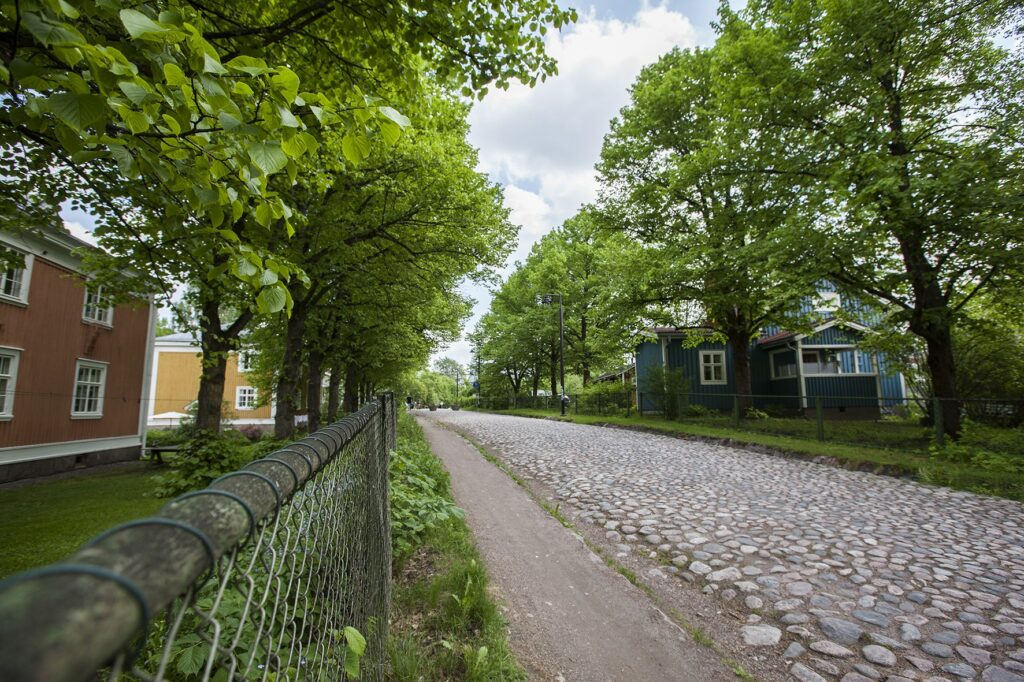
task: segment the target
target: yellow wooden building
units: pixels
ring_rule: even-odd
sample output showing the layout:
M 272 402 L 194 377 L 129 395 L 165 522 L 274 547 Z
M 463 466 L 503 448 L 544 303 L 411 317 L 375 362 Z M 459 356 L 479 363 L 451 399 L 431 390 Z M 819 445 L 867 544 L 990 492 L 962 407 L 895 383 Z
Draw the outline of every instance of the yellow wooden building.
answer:
M 175 427 L 187 415 L 198 394 L 201 371 L 200 346 L 189 333 L 177 333 L 156 338 L 153 352 L 147 422 L 150 428 Z M 273 425 L 274 410 L 272 404 L 261 404 L 259 392 L 247 378 L 246 354 L 231 353 L 228 360 L 225 381 L 225 421 L 234 425 Z

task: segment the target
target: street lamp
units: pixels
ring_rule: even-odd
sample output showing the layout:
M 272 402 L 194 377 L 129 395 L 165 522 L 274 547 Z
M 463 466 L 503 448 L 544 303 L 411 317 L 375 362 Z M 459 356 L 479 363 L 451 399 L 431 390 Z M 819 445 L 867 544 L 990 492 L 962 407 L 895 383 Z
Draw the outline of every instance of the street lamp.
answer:
M 559 329 L 560 347 L 559 352 L 561 393 L 560 398 L 560 413 L 563 417 L 566 412 L 566 403 L 564 367 L 564 320 L 562 294 L 558 293 L 548 293 L 541 296 L 541 303 L 547 305 L 551 305 L 557 296 L 559 307 Z

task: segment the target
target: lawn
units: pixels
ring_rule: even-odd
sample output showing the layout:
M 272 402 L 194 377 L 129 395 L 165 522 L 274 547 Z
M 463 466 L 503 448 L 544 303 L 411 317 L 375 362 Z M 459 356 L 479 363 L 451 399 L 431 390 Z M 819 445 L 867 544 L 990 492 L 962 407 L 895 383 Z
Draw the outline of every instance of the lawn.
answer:
M 0 490 L 0 536 L 3 548 L 0 552 L 0 578 L 66 558 L 89 539 L 116 524 L 152 514 L 167 502 L 148 495 L 155 486 L 152 470 L 147 463 L 138 467 L 114 472 L 86 472 L 76 477 L 37 484 L 10 490 Z
M 829 457 L 849 468 L 873 470 L 912 477 L 928 483 L 1024 501 L 1024 454 L 978 457 L 979 464 L 967 457 L 963 461 L 931 455 L 926 449 L 902 447 L 898 444 L 877 445 L 875 439 L 863 437 L 860 445 L 841 442 L 813 440 L 813 435 L 785 433 L 790 427 L 784 423 L 777 431 L 772 429 L 773 423 L 799 421 L 791 419 L 773 419 L 744 422 L 741 428 L 732 427 L 727 419 L 715 418 L 675 421 L 653 416 L 625 416 L 573 414 L 559 417 L 547 409 L 502 410 L 498 413 L 535 417 L 557 418 L 582 424 L 606 424 L 706 438 L 728 440 L 735 443 L 763 446 L 807 457 Z M 868 434 L 875 422 L 849 422 L 838 425 L 848 437 L 857 432 Z

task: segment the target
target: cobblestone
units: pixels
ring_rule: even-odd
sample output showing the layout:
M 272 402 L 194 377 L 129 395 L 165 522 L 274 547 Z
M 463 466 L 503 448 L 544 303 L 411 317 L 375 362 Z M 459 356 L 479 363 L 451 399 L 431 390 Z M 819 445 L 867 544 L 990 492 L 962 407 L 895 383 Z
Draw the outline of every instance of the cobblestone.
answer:
M 1024 682 L 1018 667 L 1024 662 L 1024 508 L 1020 503 L 701 442 L 622 430 L 461 411 L 431 415 L 462 428 L 498 454 L 521 475 L 536 479 L 553 489 L 564 512 L 615 534 L 616 549 L 654 557 L 681 569 L 677 576 L 664 574 L 664 582 L 732 599 L 728 608 L 746 610 L 758 628 L 780 626 L 778 644 L 754 644 L 760 652 L 788 653 L 794 662 L 789 672 L 798 679 L 819 680 L 822 663 L 839 669 L 838 677 L 871 672 L 866 654 L 893 663 L 888 679 L 926 679 L 929 675 L 972 676 L 999 682 Z M 831 660 L 815 658 L 804 646 Z

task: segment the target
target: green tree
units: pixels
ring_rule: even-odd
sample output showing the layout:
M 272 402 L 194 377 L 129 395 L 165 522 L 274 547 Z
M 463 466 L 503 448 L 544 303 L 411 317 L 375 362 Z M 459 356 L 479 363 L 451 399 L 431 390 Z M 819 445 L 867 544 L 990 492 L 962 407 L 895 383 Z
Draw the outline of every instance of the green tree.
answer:
M 924 342 L 932 388 L 938 397 L 955 400 L 958 396 L 954 332 L 973 298 L 1008 287 L 1024 273 L 1021 168 L 1024 74 L 1021 56 L 996 45 L 997 34 L 1015 29 L 1020 5 L 1000 0 L 843 0 L 839 2 L 759 0 L 750 4 L 743 20 L 728 22 L 748 50 L 729 83 L 734 94 L 770 95 L 775 115 L 764 128 L 789 139 L 784 160 L 776 167 L 759 169 L 803 181 L 805 218 L 777 233 L 776 246 L 790 263 L 827 276 L 851 292 L 871 297 L 892 309 L 892 326 L 904 326 Z M 959 432 L 959 408 L 945 409 L 945 431 L 954 438 Z
M 774 230 L 788 219 L 798 198 L 791 181 L 766 173 L 753 174 L 748 169 L 763 167 L 788 140 L 783 136 L 764 135 L 758 100 L 752 95 L 740 101 L 720 86 L 732 76 L 732 58 L 720 41 L 712 50 L 674 50 L 643 70 L 631 90 L 631 104 L 623 109 L 606 136 L 599 167 L 606 219 L 620 226 L 644 245 L 628 254 L 634 268 L 619 283 L 627 288 L 624 299 L 653 317 L 686 301 L 698 303 L 703 313 L 702 324 L 732 348 L 736 392 L 744 396 L 752 393 L 748 346 L 765 324 L 780 320 L 811 287 L 805 280 L 788 281 L 781 273 L 773 245 Z

